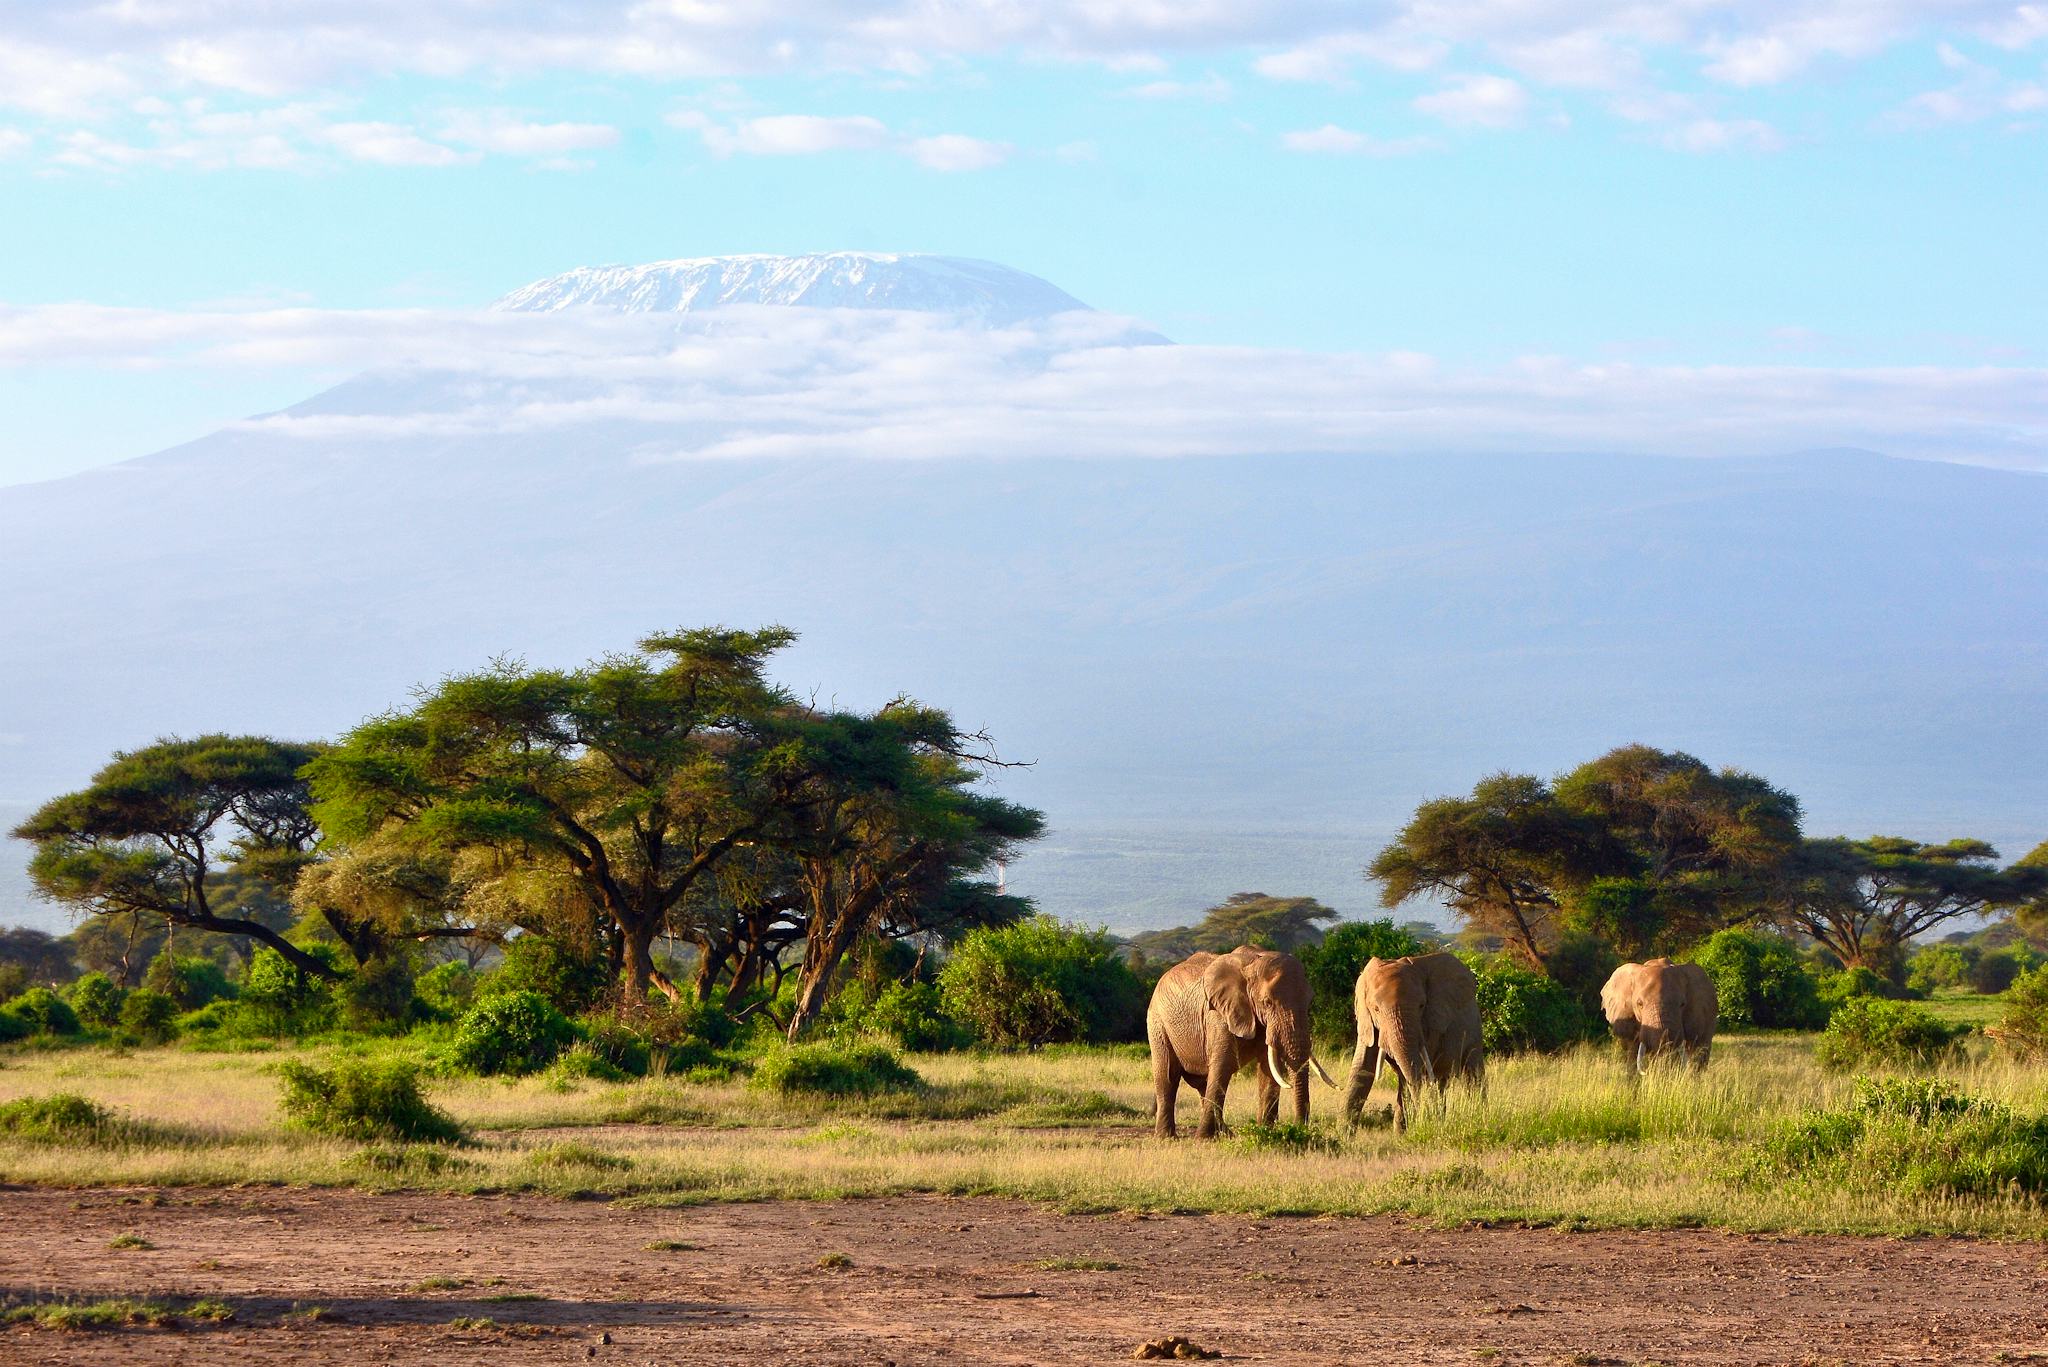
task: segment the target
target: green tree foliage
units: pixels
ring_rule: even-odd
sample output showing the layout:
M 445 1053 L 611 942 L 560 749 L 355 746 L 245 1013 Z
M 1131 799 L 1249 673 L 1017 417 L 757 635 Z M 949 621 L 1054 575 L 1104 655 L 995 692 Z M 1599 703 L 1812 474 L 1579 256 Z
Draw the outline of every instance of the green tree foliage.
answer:
M 1531 967 L 1542 969 L 1547 947 L 1554 943 L 1567 889 L 1582 883 L 1598 870 L 1606 853 L 1598 828 L 1560 803 L 1547 784 L 1532 776 L 1501 773 L 1479 781 L 1469 797 L 1436 799 L 1422 804 L 1394 840 L 1376 856 L 1366 873 L 1379 883 L 1381 905 L 1391 909 L 1422 896 L 1440 900 L 1469 927 L 1500 936 L 1514 954 Z
M 1830 1011 L 1820 996 L 1819 985 L 1794 945 L 1780 936 L 1732 927 L 1712 935 L 1688 957 L 1705 969 L 1715 986 L 1721 1028 L 1738 1030 L 1746 1028 L 1810 1030 L 1823 1027 Z
M 215 1000 L 233 995 L 234 989 L 221 965 L 213 959 L 198 955 L 179 955 L 167 946 L 151 963 L 143 978 L 143 987 L 169 995 L 182 1011 L 194 1010 Z
M 1484 1043 L 1490 1056 L 1526 1052 L 1554 1052 L 1596 1036 L 1600 1027 L 1568 989 L 1551 979 L 1501 957 L 1474 962 Z
M 1260 892 L 1238 892 L 1206 911 L 1196 925 L 1142 933 L 1127 940 L 1129 948 L 1149 960 L 1173 964 L 1197 952 L 1226 953 L 1242 945 L 1297 953 L 1321 940 L 1324 933 L 1317 923 L 1338 920 L 1339 913 L 1310 897 L 1276 897 Z
M 1931 1067 L 1951 1057 L 1960 1038 L 1970 1032 L 1968 1026 L 1947 1024 L 1923 1009 L 1903 1002 L 1861 995 L 1840 1002 L 1816 1045 L 1816 1058 L 1824 1067 L 1839 1071 L 1868 1066 Z
M 109 1029 L 116 1025 L 124 994 L 104 973 L 88 972 L 77 979 L 68 990 L 69 1001 L 83 1024 L 94 1029 Z
M 415 982 L 415 996 L 436 1018 L 451 1019 L 460 1016 L 472 1003 L 477 993 L 480 976 L 477 971 L 461 960 L 451 960 L 437 965 L 418 976 Z
M 2048 1057 L 2048 963 L 2018 976 L 2004 994 L 2005 1002 L 2001 1019 L 1989 1032 L 2003 1048 L 2022 1057 L 2037 1058 Z
M 78 970 L 71 947 L 66 941 L 29 927 L 0 926 L 0 995 L 13 995 L 32 985 L 53 985 L 69 981 Z
M 1370 958 L 1393 959 L 1424 952 L 1426 948 L 1410 930 L 1395 925 L 1389 918 L 1365 922 L 1345 922 L 1330 929 L 1318 943 L 1304 948 L 1300 955 L 1310 984 L 1312 1031 L 1317 1038 L 1340 1042 L 1348 1051 L 1356 1037 L 1354 990 L 1358 976 Z
M 458 1143 L 464 1136 L 458 1123 L 427 1101 L 419 1087 L 417 1069 L 409 1063 L 344 1059 L 325 1069 L 289 1060 L 279 1066 L 282 1108 L 292 1123 L 313 1133 L 362 1142 L 375 1141 Z
M 1941 989 L 1966 986 L 1980 953 L 1973 946 L 1944 943 L 1922 947 L 1915 951 L 1908 960 L 1907 987 L 1915 993 L 1926 995 Z
M 2014 910 L 2015 929 L 2027 940 L 2035 951 L 2048 955 L 2048 886 L 2031 892 Z M 2048 870 L 2048 841 L 2044 841 L 2016 863 L 2016 868 L 2032 871 L 2035 875 Z
M 227 913 L 215 902 L 217 868 L 236 870 L 287 886 L 308 859 L 316 833 L 306 810 L 306 791 L 298 771 L 318 754 L 317 747 L 259 737 L 216 735 L 169 740 L 115 756 L 84 789 L 47 802 L 13 832 L 34 846 L 29 873 L 40 895 L 84 913 L 109 917 L 153 917 L 177 926 L 258 940 L 310 972 L 332 977 L 335 970 L 289 942 L 264 920 Z
M 483 1076 L 528 1074 L 546 1067 L 575 1038 L 572 1023 L 545 997 L 531 990 L 489 996 L 470 1008 L 459 1021 L 451 1056 L 455 1066 Z
M 81 1031 L 80 1019 L 71 1006 L 48 987 L 33 987 L 0 1006 L 0 1010 L 28 1027 L 32 1033 L 54 1035 L 73 1035 Z
M 239 1001 L 250 1024 L 277 1035 L 302 1033 L 329 1025 L 335 1008 L 334 987 L 344 974 L 339 966 L 342 956 L 334 946 L 312 944 L 302 952 L 329 967 L 331 976 L 315 976 L 301 970 L 296 961 L 264 948 L 253 955 L 242 984 Z
M 1608 872 L 1571 891 L 1573 920 L 1583 930 L 1604 938 L 1625 958 L 1638 959 L 1680 948 L 1762 910 L 1772 878 L 1801 841 L 1798 799 L 1753 774 L 1730 768 L 1715 770 L 1689 754 L 1630 744 L 1616 749 L 1556 779 L 1552 789 L 1559 804 L 1599 833 L 1594 858 L 1579 871 L 1601 868 Z
M 120 1033 L 142 1043 L 160 1044 L 174 1038 L 177 1032 L 176 1020 L 178 1013 L 177 1003 L 168 994 L 146 988 L 139 988 L 128 993 L 122 1002 L 118 1019 Z
M 2027 943 L 2015 943 L 1996 950 L 1979 954 L 1971 965 L 1968 978 L 1969 985 L 1974 991 L 1994 996 L 2006 991 L 2022 973 L 2048 961 Z
M 102 972 L 123 990 L 139 985 L 142 974 L 168 941 L 168 930 L 162 918 L 145 912 L 91 916 L 75 927 L 65 940 L 76 962 L 86 970 Z
M 1032 1048 L 1056 1042 L 1101 1042 L 1138 1037 L 1144 1012 L 1143 989 L 1107 933 L 1067 927 L 1050 917 L 1039 916 L 1012 926 L 980 929 L 967 935 L 950 955 L 938 979 L 947 1013 L 971 1027 L 983 1042 L 999 1048 Z
M 1877 836 L 1864 840 L 1837 838 L 1806 841 L 1780 880 L 1772 910 L 1779 922 L 1811 937 L 1849 967 L 1868 967 L 1899 983 L 1905 979 L 1904 948 L 1909 941 L 1946 922 L 1993 908 L 2019 905 L 2048 887 L 2048 868 L 2021 864 L 2002 870 L 1996 866 L 1997 850 L 1982 841 L 1963 838 L 1936 845 L 1897 836 Z
M 502 962 L 492 975 L 491 992 L 496 993 L 529 991 L 540 994 L 565 1015 L 575 1016 L 589 1009 L 603 998 L 611 976 L 601 951 L 594 945 L 579 944 L 563 936 L 529 932 L 507 942 Z

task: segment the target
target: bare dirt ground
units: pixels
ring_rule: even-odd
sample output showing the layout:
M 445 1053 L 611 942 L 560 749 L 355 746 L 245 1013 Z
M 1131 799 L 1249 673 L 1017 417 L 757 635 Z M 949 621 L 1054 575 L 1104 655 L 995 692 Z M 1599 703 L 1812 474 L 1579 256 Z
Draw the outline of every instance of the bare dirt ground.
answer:
M 1069 1216 L 1012 1201 L 927 1198 L 638 1209 L 534 1197 L 479 1198 L 274 1189 L 67 1192 L 0 1188 L 0 1295 L 10 1300 L 219 1297 L 235 1309 L 233 1322 L 205 1327 L 74 1332 L 26 1327 L 0 1330 L 0 1363 L 561 1363 L 1082 1363 L 1127 1360 L 1139 1342 L 1179 1333 L 1236 1361 L 1271 1363 L 1859 1363 L 2048 1361 L 2048 1247 L 1962 1241 L 1746 1236 L 1697 1231 L 1572 1233 L 1535 1229 L 1432 1230 L 1395 1219 Z M 110 1248 L 124 1234 L 153 1246 Z

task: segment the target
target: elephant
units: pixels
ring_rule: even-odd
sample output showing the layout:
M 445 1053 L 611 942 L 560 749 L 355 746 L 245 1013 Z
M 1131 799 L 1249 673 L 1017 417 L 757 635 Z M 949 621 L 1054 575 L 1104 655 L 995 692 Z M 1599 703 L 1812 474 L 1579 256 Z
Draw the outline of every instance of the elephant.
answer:
M 1601 991 L 1602 1005 L 1613 1035 L 1626 1047 L 1633 1043 L 1637 1072 L 1652 1058 L 1675 1051 L 1686 1064 L 1698 1070 L 1707 1064 L 1718 1017 L 1718 1000 L 1713 982 L 1703 968 L 1694 964 L 1676 964 L 1661 956 L 1642 963 L 1624 963 L 1614 971 Z
M 1371 958 L 1355 980 L 1354 1004 L 1358 1038 L 1345 1098 L 1346 1121 L 1354 1127 L 1384 1063 L 1391 1063 L 1396 1074 L 1395 1130 L 1406 1130 L 1408 1087 L 1434 1082 L 1441 1095 L 1454 1076 L 1484 1085 L 1484 1048 L 1476 977 L 1455 955 L 1438 952 L 1386 960 Z
M 1295 1119 L 1309 1120 L 1308 1073 L 1311 1067 L 1327 1085 L 1336 1085 L 1311 1052 L 1308 980 L 1301 962 L 1290 954 L 1241 946 L 1227 954 L 1197 953 L 1167 970 L 1155 987 L 1146 1016 L 1155 1091 L 1155 1134 L 1163 1138 L 1176 1137 L 1175 1104 L 1183 1080 L 1200 1092 L 1203 1102 L 1198 1137 L 1211 1139 L 1220 1131 L 1230 1077 L 1243 1066 L 1259 1068 L 1259 1120 L 1267 1125 L 1277 1120 L 1280 1091 L 1291 1089 Z

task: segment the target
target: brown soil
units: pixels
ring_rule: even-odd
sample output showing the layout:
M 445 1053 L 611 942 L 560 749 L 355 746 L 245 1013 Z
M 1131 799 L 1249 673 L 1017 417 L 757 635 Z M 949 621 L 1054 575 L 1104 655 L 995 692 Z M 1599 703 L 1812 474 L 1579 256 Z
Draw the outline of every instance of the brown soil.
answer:
M 1066 1216 L 1012 1201 L 923 1198 L 645 1210 L 540 1198 L 478 1198 L 273 1189 L 137 1192 L 0 1189 L 0 1296 L 13 1303 L 62 1297 L 221 1298 L 237 1312 L 228 1325 L 84 1332 L 0 1328 L 0 1363 L 428 1363 L 1091 1363 L 1128 1361 L 1137 1346 L 1177 1335 L 1236 1360 L 1276 1363 L 1855 1363 L 2048 1361 L 2048 1251 L 2038 1245 L 1734 1235 L 1695 1231 L 1579 1233 L 1521 1229 L 1430 1230 L 1398 1220 Z M 154 1248 L 110 1249 L 121 1234 L 139 1235 Z

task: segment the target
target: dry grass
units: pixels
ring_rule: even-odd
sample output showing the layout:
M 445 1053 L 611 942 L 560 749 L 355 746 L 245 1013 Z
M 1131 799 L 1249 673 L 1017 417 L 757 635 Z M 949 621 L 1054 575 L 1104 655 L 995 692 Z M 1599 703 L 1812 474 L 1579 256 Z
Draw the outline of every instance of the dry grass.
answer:
M 1298 1146 L 1154 1141 L 1149 1134 L 1150 1072 L 1142 1050 L 1075 1050 L 1020 1057 L 918 1056 L 910 1061 L 931 1086 L 924 1093 L 853 1100 L 772 1097 L 739 1081 L 696 1084 L 666 1078 L 628 1084 L 447 1080 L 430 1084 L 431 1097 L 480 1139 L 457 1154 L 422 1146 L 360 1145 L 291 1131 L 278 1113 L 274 1063 L 289 1056 L 319 1063 L 323 1050 L 223 1056 L 160 1050 L 119 1055 L 90 1049 L 13 1055 L 0 1073 L 0 1099 L 73 1091 L 145 1123 L 146 1142 L 70 1146 L 0 1141 L 0 1181 L 63 1185 L 205 1185 L 250 1182 L 601 1194 L 653 1204 L 918 1192 L 1014 1195 L 1070 1208 L 1336 1214 L 1406 1211 L 1445 1222 L 1523 1220 L 1586 1226 L 1716 1226 L 1747 1230 L 1970 1233 L 2015 1238 L 2048 1238 L 2048 1211 L 2038 1199 L 1906 1197 L 1880 1185 L 1778 1191 L 1740 1177 L 1757 1142 L 1808 1109 L 1845 1103 L 1853 1083 L 1813 1066 L 1810 1036 L 1724 1038 L 1706 1074 L 1663 1073 L 1637 1083 L 1604 1051 L 1495 1062 L 1485 1096 L 1457 1092 L 1443 1111 L 1426 1105 L 1405 1138 L 1373 1125 L 1337 1142 Z M 2048 1108 L 2048 1067 L 1977 1060 L 1947 1071 L 1966 1091 L 2037 1112 Z M 1337 1093 L 1317 1088 L 1318 1124 L 1333 1140 Z M 1255 1088 L 1234 1088 L 1229 1119 L 1248 1123 Z M 1194 1099 L 1184 1093 L 1182 1123 L 1192 1132 Z

